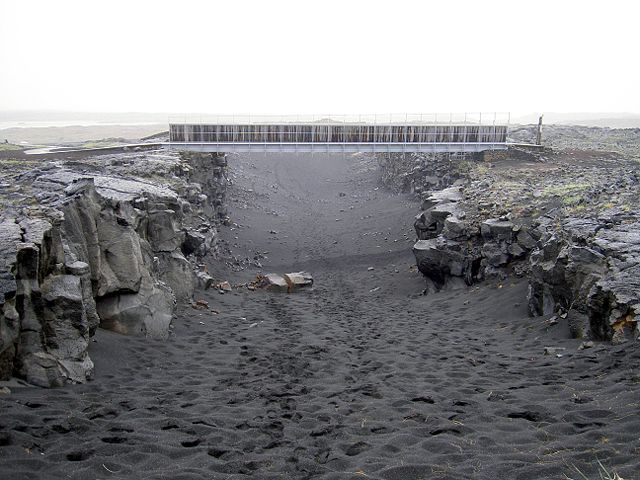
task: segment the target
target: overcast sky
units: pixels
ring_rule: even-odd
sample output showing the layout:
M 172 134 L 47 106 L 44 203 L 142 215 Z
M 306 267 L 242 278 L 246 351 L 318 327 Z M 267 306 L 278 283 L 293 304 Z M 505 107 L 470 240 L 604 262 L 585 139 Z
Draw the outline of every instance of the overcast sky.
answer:
M 640 2 L 634 0 L 436 1 L 369 0 L 253 1 L 31 0 L 0 0 L 0 109 L 53 109 L 94 111 L 199 112 L 221 113 L 460 112 L 466 111 L 555 112 L 640 112 Z

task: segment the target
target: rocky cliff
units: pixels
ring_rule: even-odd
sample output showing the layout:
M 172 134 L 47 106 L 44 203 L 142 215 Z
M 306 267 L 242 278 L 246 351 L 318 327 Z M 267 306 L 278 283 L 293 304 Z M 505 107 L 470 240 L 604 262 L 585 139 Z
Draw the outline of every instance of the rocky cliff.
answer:
M 619 342 L 630 339 L 640 339 L 639 321 L 640 317 L 640 222 L 625 215 L 604 217 L 599 219 L 569 218 L 559 226 L 547 221 L 539 227 L 542 233 L 540 241 L 530 256 L 531 270 L 528 301 L 531 315 L 550 316 L 555 314 L 568 318 L 573 335 L 577 337 L 589 336 L 595 339 Z
M 225 218 L 226 158 L 220 155 L 177 155 L 157 152 L 153 154 L 122 154 L 33 165 L 13 175 L 16 187 L 10 196 L 5 194 L 0 229 L 0 378 L 6 378 L 14 374 L 40 386 L 57 386 L 69 382 L 83 382 L 91 377 L 93 366 L 87 352 L 89 341 L 98 326 L 122 333 L 166 338 L 177 303 L 191 300 L 196 282 L 196 265 L 199 258 L 216 250 L 217 225 Z
M 392 188 L 416 193 L 422 201 L 422 210 L 416 217 L 414 225 L 417 239 L 413 249 L 417 265 L 427 280 L 429 289 L 438 289 L 464 282 L 468 285 L 486 279 L 495 279 L 500 283 L 511 274 L 529 279 L 528 305 L 531 315 L 545 316 L 551 324 L 566 321 L 573 336 L 616 341 L 639 338 L 640 286 L 637 279 L 640 266 L 639 244 L 640 218 L 640 166 L 636 149 L 617 151 L 598 151 L 603 133 L 600 128 L 597 143 L 592 149 L 584 149 L 585 140 L 580 129 L 582 150 L 575 149 L 573 139 L 562 139 L 563 131 L 554 133 L 557 142 L 572 145 L 571 149 L 546 150 L 535 154 L 519 151 L 486 154 L 482 156 L 388 156 L 382 160 L 382 182 Z M 441 176 L 443 166 L 450 170 L 447 176 Z
M 60 386 L 67 381 L 76 382 L 84 381 L 91 376 L 93 365 L 87 353 L 89 339 L 98 324 L 89 275 L 89 267 L 86 263 L 65 258 L 61 234 L 60 221 L 31 218 L 16 223 L 4 220 L 0 225 L 2 252 L 2 289 L 0 296 L 0 373 L 4 379 L 14 374 L 40 386 Z

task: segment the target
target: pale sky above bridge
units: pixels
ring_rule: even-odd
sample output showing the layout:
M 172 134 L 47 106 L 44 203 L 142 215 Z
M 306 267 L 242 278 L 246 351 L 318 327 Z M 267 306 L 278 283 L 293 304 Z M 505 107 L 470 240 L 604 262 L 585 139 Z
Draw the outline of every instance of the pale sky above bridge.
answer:
M 475 1 L 351 1 L 347 0 L 291 1 L 175 1 L 0 0 L 0 110 L 29 109 L 54 109 L 86 111 L 193 112 L 230 113 L 286 113 L 503 111 L 520 112 L 640 112 L 640 73 L 638 28 L 640 1 L 541 0 L 526 2 L 493 0 Z

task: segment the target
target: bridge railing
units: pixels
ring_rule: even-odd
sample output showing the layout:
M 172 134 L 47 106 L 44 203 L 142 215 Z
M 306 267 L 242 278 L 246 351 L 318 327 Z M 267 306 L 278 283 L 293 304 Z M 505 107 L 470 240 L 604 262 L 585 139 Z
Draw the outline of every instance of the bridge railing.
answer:
M 257 143 L 481 143 L 505 143 L 508 130 L 509 114 L 487 113 L 442 114 L 427 114 L 349 115 L 297 115 L 285 116 L 263 115 L 228 115 L 171 117 L 170 122 L 170 136 L 172 142 Z
M 423 143 L 505 143 L 508 127 L 504 125 L 383 125 L 344 124 L 340 125 L 305 124 L 170 124 L 170 142 L 234 143 L 402 143 L 406 144 Z
M 237 114 L 195 114 L 173 115 L 169 117 L 169 124 L 203 124 L 236 125 L 279 124 L 340 125 L 352 124 L 367 125 L 510 125 L 510 114 L 506 112 L 475 112 L 449 113 L 400 113 L 378 114 L 321 114 L 271 115 Z

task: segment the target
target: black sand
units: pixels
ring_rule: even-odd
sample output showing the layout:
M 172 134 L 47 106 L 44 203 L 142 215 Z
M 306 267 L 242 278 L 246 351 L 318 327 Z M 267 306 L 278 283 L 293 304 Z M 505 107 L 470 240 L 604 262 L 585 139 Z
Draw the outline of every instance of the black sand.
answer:
M 420 296 L 425 283 L 413 267 L 411 218 L 419 207 L 407 198 L 376 190 L 375 165 L 358 156 L 258 156 L 248 158 L 231 157 L 230 164 L 235 173 L 230 217 L 241 227 L 222 231 L 238 260 L 266 250 L 267 259 L 258 257 L 265 271 L 285 272 L 305 269 L 313 274 L 317 285 L 311 290 L 288 295 L 236 289 L 233 293 L 201 292 L 196 295 L 220 313 L 181 308 L 171 340 L 162 343 L 100 331 L 90 353 L 96 364 L 96 378 L 92 383 L 53 390 L 13 386 L 11 395 L 0 395 L 0 478 L 287 479 L 532 479 L 578 477 L 573 465 L 595 479 L 598 460 L 628 480 L 640 469 L 640 349 L 637 344 L 598 345 L 583 351 L 562 325 L 546 328 L 543 320 L 526 317 L 526 281 L 487 282 L 479 286 Z M 259 270 L 254 267 L 238 272 L 211 262 L 211 274 L 232 283 L 249 281 Z M 546 346 L 565 347 L 561 357 L 543 354 Z

